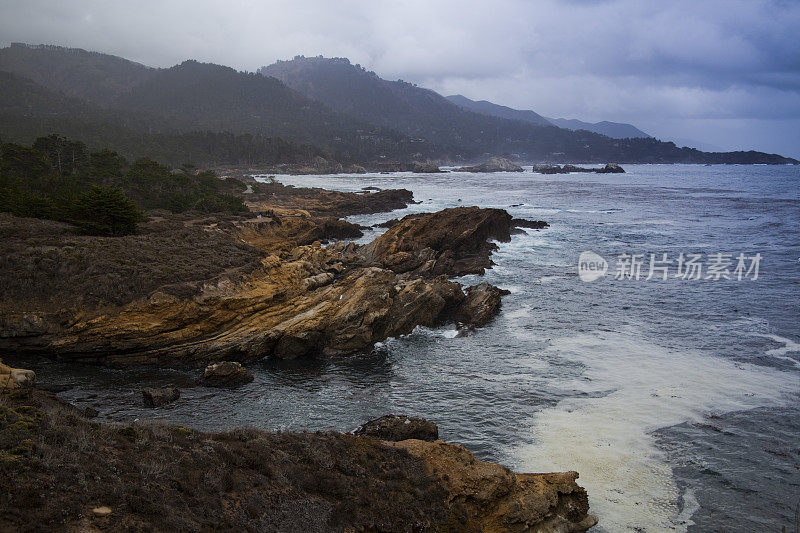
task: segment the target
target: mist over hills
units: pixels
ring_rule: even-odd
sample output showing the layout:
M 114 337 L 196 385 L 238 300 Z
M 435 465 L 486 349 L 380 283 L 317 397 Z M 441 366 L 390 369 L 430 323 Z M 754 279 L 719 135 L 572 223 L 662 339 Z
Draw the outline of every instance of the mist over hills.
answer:
M 643 138 L 652 137 L 630 124 L 605 121 L 594 123 L 585 122 L 576 119 L 552 118 L 546 118 L 531 110 L 519 110 L 486 101 L 474 101 L 462 95 L 452 95 L 445 97 L 450 101 L 466 109 L 492 116 L 528 122 L 534 124 L 547 126 L 552 125 L 571 130 L 584 130 L 617 139 L 634 138 Z
M 553 118 L 547 119 L 554 124 L 560 127 L 572 130 L 585 130 L 601 134 L 610 137 L 619 139 L 626 138 L 646 138 L 651 136 L 630 124 L 606 121 L 602 121 L 595 123 L 590 123 L 575 119 Z
M 428 89 L 399 80 L 390 82 L 345 59 L 297 58 L 263 67 L 256 73 L 240 72 L 225 66 L 188 61 L 167 69 L 152 68 L 115 56 L 53 46 L 14 45 L 0 50 L 1 137 L 5 140 L 30 142 L 32 137 L 57 132 L 95 145 L 111 146 L 128 156 L 153 155 L 169 162 L 189 157 L 196 162 L 231 163 L 291 160 L 314 154 L 341 161 L 476 161 L 491 155 L 505 155 L 526 162 L 653 162 L 784 163 L 794 161 L 779 156 L 753 152 L 710 154 L 649 138 L 616 139 L 585 130 L 573 131 L 547 124 L 542 116 L 480 101 L 479 106 L 494 106 L 495 114 L 469 110 Z M 499 107 L 506 116 L 497 116 Z
M 522 121 L 544 126 L 550 126 L 554 125 L 551 121 L 535 112 L 531 110 L 519 110 L 485 101 L 474 101 L 462 95 L 452 95 L 445 97 L 450 101 L 461 107 L 483 114 L 503 118 Z

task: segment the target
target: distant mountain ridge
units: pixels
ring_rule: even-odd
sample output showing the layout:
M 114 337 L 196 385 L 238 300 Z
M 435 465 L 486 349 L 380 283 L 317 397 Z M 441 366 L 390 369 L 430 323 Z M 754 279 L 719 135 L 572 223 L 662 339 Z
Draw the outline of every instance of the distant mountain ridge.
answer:
M 605 121 L 595 123 L 589 123 L 574 119 L 565 119 L 561 118 L 555 119 L 545 117 L 531 110 L 519 110 L 486 101 L 474 101 L 462 95 L 451 95 L 446 97 L 450 101 L 466 109 L 487 115 L 503 118 L 522 121 L 545 126 L 554 125 L 558 127 L 574 131 L 580 130 L 588 131 L 617 139 L 634 138 L 647 138 L 652 137 L 630 124 Z
M 518 120 L 544 126 L 552 126 L 553 122 L 531 110 L 519 110 L 485 101 L 475 101 L 459 94 L 445 97 L 450 101 L 464 108 L 483 114 L 514 120 Z
M 605 121 L 594 123 L 585 122 L 576 119 L 550 118 L 548 120 L 557 126 L 575 131 L 576 130 L 585 130 L 619 139 L 630 138 L 647 138 L 653 137 L 630 124 Z
M 322 153 L 335 161 L 402 161 L 479 162 L 491 156 L 505 156 L 522 162 L 575 163 L 636 162 L 763 163 L 786 163 L 794 160 L 757 152 L 710 154 L 649 138 L 614 139 L 585 130 L 575 131 L 538 123 L 535 114 L 524 113 L 528 120 L 500 117 L 465 109 L 433 91 L 400 80 L 388 81 L 344 59 L 308 58 L 300 57 L 258 69 L 260 74 L 240 72 L 232 68 L 189 60 L 170 68 L 152 68 L 114 56 L 68 48 L 16 44 L 0 50 L 0 94 L 0 134 L 4 139 L 29 142 L 36 136 L 59 132 L 94 145 L 99 140 L 131 157 L 153 152 L 168 161 L 188 156 L 202 160 L 251 163 L 267 156 L 272 163 L 284 153 L 293 158 Z
M 61 92 L 69 96 L 76 97 L 101 105 L 110 105 L 120 94 L 124 94 L 153 76 L 159 70 L 116 56 L 74 48 L 67 48 L 49 45 L 29 45 L 21 43 L 13 43 L 8 47 L 0 49 L 0 69 L 31 80 L 51 90 Z

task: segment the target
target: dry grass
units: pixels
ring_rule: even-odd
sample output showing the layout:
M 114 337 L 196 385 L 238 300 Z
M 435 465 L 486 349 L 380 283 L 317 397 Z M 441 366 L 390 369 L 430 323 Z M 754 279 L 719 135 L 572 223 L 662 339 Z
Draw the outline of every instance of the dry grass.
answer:
M 45 531 L 70 529 L 86 523 L 116 531 L 343 531 L 347 526 L 362 530 L 400 531 L 435 528 L 453 517 L 441 486 L 427 474 L 423 462 L 404 451 L 371 440 L 334 433 L 269 433 L 247 428 L 212 434 L 159 424 L 121 426 L 97 424 L 83 419 L 77 411 L 61 404 L 51 395 L 37 391 L 21 391 L 5 400 L 0 412 L 0 531 Z M 109 505 L 114 514 L 103 519 L 91 517 L 91 507 Z
M 121 237 L 95 237 L 75 235 L 68 225 L 50 221 L 18 218 L 0 214 L 0 240 L 2 247 L 0 258 L 0 311 L 35 310 L 53 311 L 64 308 L 93 307 L 104 304 L 122 305 L 157 290 L 185 297 L 196 292 L 201 282 L 232 271 L 247 273 L 258 267 L 263 253 L 234 239 L 222 231 L 207 231 L 200 225 L 189 225 L 177 218 L 146 224 L 140 234 Z

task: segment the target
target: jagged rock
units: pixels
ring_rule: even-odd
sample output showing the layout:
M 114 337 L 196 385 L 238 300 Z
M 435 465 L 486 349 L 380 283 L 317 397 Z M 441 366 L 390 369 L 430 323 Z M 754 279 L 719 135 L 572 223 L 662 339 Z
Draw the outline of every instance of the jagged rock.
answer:
M 143 402 L 150 407 L 158 407 L 176 400 L 180 397 L 180 390 L 174 387 L 168 387 L 159 389 L 148 388 L 142 389 Z
M 619 165 L 615 163 L 609 163 L 602 168 L 595 171 L 601 173 L 625 173 L 624 169 Z
M 422 418 L 399 415 L 389 414 L 367 422 L 354 431 L 354 435 L 395 442 L 410 439 L 417 439 L 427 441 L 438 441 L 438 428 L 436 424 Z
M 340 242 L 324 247 L 318 242 L 296 245 L 319 220 L 302 213 L 292 217 L 275 210 L 265 218 L 242 224 L 218 224 L 212 230 L 228 232 L 235 238 L 264 251 L 259 266 L 247 274 L 233 269 L 190 290 L 181 286 L 165 286 L 125 305 L 62 315 L 52 313 L 42 325 L 42 334 L 0 338 L 0 349 L 33 350 L 80 361 L 119 366 L 132 364 L 205 365 L 212 361 L 234 359 L 244 363 L 271 356 L 288 359 L 319 354 L 353 353 L 371 350 L 375 342 L 411 332 L 417 325 L 434 326 L 453 320 L 465 297 L 461 286 L 447 277 L 481 272 L 492 265 L 490 254 L 497 246 L 488 240 L 509 241 L 512 219 L 504 210 L 464 207 L 406 217 L 367 246 Z M 281 219 L 279 226 L 265 219 Z M 477 325 L 485 320 L 466 320 Z M 117 246 L 126 246 L 124 237 Z
M 589 507 L 586 491 L 575 482 L 578 477 L 578 472 L 543 474 L 516 474 L 501 465 L 479 461 L 471 453 L 461 446 L 442 442 L 426 442 L 419 440 L 404 440 L 390 445 L 403 449 L 424 461 L 429 472 L 440 481 L 449 498 L 464 514 L 463 521 L 471 526 L 469 530 L 499 532 L 535 532 L 582 533 L 595 525 L 598 520 L 588 513 Z
M 484 282 L 477 285 L 466 288 L 466 296 L 458 308 L 455 315 L 455 320 L 464 326 L 471 328 L 483 326 L 496 315 L 501 305 L 501 296 L 509 293 L 509 292 Z
M 463 167 L 456 169 L 456 171 L 463 172 L 485 173 L 494 172 L 522 172 L 523 168 L 507 159 L 498 157 L 492 157 L 480 165 Z
M 568 164 L 562 166 L 545 164 L 538 164 L 533 166 L 533 171 L 538 173 L 547 174 L 587 173 L 624 173 L 625 171 L 617 164 L 606 164 L 605 167 L 599 168 L 586 168 Z
M 211 387 L 237 387 L 254 381 L 254 376 L 238 362 L 223 361 L 221 362 L 212 364 L 207 366 L 204 371 L 202 381 L 203 385 Z
M 499 209 L 483 209 L 476 207 L 459 207 L 426 214 L 408 215 L 371 243 L 365 246 L 361 251 L 368 264 L 377 264 L 398 273 L 407 273 L 429 277 L 445 274 L 456 276 L 471 274 L 481 274 L 492 265 L 490 254 L 496 247 L 489 239 L 505 242 L 510 241 L 511 217 L 506 211 Z
M 523 219 L 514 218 L 512 221 L 512 225 L 517 228 L 542 229 L 549 226 L 548 222 L 542 221 L 535 221 Z
M 400 219 L 394 218 L 387 221 L 380 223 L 374 225 L 373 227 L 386 228 L 390 228 L 400 221 L 398 220 Z

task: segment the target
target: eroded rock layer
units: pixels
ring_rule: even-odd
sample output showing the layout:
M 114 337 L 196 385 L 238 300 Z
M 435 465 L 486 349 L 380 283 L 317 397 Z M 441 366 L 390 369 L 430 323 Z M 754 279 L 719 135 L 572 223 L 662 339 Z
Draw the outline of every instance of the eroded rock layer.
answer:
M 383 209 L 387 201 L 410 200 L 404 191 L 363 194 L 302 191 L 294 196 L 278 188 L 286 203 L 293 197 L 296 206 L 265 209 L 247 218 L 153 221 L 142 235 L 118 238 L 54 237 L 42 227 L 40 238 L 28 236 L 17 254 L 5 259 L 12 271 L 20 269 L 13 263 L 27 261 L 35 275 L 50 283 L 47 302 L 31 297 L 22 287 L 3 304 L 0 319 L 0 348 L 50 354 L 74 360 L 114 365 L 191 363 L 199 365 L 222 360 L 248 362 L 269 356 L 288 359 L 311 355 L 349 353 L 370 350 L 375 342 L 411 332 L 416 326 L 435 326 L 452 320 L 467 328 L 485 325 L 500 307 L 500 290 L 485 284 L 465 290 L 447 277 L 482 272 L 491 265 L 492 240 L 508 241 L 512 227 L 511 217 L 504 210 L 467 207 L 405 217 L 368 246 L 337 242 L 323 247 L 319 240 L 354 236 L 360 228 L 340 219 L 309 214 L 331 212 L 323 206 L 327 200 L 341 207 L 335 214 Z M 82 258 L 86 268 L 64 270 L 74 256 Z M 13 225 L 24 219 L 6 218 L 0 222 Z M 34 221 L 51 229 L 60 227 L 55 223 Z M 43 278 L 42 268 L 60 282 Z M 53 259 L 42 263 L 38 250 Z M 87 268 L 97 280 L 86 281 Z M 219 244 L 207 248 L 206 237 Z M 230 261 L 216 253 L 232 253 Z M 177 249 L 158 244 L 174 242 Z M 92 270 L 99 261 L 103 271 Z

